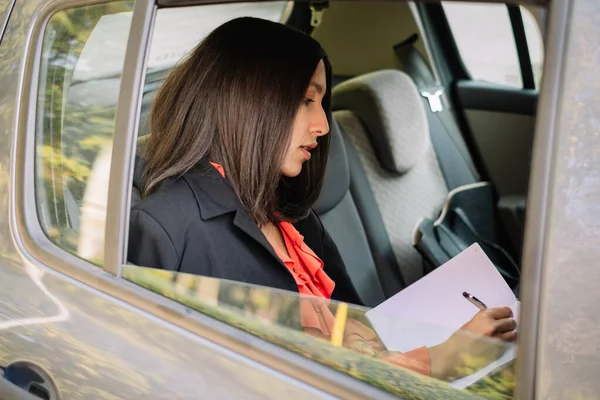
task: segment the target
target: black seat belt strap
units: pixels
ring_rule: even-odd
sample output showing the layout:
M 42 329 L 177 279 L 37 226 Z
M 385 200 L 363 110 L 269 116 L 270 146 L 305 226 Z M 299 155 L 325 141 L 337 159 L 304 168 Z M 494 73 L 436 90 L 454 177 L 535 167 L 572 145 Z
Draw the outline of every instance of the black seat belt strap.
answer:
M 478 181 L 479 177 L 455 120 L 451 112 L 443 103 L 444 87 L 437 82 L 425 60 L 413 44 L 419 39 L 417 34 L 414 34 L 406 40 L 394 46 L 394 52 L 401 63 L 404 71 L 413 79 L 423 99 L 427 113 L 432 143 L 436 152 L 448 189 L 451 190 L 457 187 Z

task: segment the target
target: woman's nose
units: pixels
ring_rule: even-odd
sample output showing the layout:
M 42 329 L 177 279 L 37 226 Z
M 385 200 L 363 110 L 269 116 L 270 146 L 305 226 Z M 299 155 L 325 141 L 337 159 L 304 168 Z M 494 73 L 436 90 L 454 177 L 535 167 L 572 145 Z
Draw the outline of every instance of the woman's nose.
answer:
M 318 136 L 323 136 L 329 133 L 329 125 L 326 114 L 323 108 L 319 107 L 318 115 L 315 115 L 311 128 L 311 132 L 314 132 Z

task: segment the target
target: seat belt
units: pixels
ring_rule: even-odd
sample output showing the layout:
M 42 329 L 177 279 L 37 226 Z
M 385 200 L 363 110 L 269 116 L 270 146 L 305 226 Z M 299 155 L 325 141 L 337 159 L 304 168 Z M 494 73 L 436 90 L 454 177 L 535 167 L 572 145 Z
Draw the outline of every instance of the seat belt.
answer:
M 313 30 L 321 24 L 324 11 L 329 7 L 329 0 L 312 0 L 308 2 L 311 13 L 311 31 Z
M 479 243 L 497 267 L 499 271 L 512 288 L 517 283 L 520 271 L 510 254 L 497 244 L 496 220 L 494 213 L 495 206 L 491 184 L 463 186 L 479 182 L 479 177 L 452 113 L 443 103 L 443 87 L 437 82 L 425 60 L 413 45 L 419 37 L 415 34 L 408 39 L 394 46 L 394 51 L 404 70 L 415 82 L 423 99 L 430 129 L 430 135 L 448 190 L 459 188 L 447 201 L 447 212 L 442 220 L 435 223 L 428 219 L 422 219 L 413 235 L 413 244 L 424 259 L 424 274 L 444 263 L 475 242 Z M 481 236 L 480 232 L 487 231 L 486 235 Z
M 426 62 L 418 50 L 413 45 L 418 39 L 418 35 L 414 34 L 403 42 L 394 45 L 394 51 L 396 56 L 402 64 L 403 71 L 411 77 L 417 86 L 427 112 L 427 116 L 430 129 L 430 135 L 448 190 L 480 181 L 479 177 L 463 138 L 451 112 L 443 103 L 444 88 L 436 80 Z

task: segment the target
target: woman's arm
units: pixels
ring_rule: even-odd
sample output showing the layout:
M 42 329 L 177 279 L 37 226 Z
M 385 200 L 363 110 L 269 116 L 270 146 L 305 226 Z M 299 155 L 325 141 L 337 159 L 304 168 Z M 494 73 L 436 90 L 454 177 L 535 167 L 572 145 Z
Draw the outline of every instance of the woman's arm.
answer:
M 131 212 L 127 260 L 131 263 L 139 266 L 156 268 L 177 271 L 179 268 L 180 260 L 172 241 L 164 227 L 149 213 L 143 210 L 133 209 Z
M 516 340 L 516 323 L 512 316 L 512 312 L 509 307 L 492 308 L 478 312 L 474 317 L 443 343 L 429 348 L 425 347 L 418 348 L 407 352 L 387 351 L 373 329 L 353 319 L 348 320 L 344 337 L 344 346 L 362 354 L 374 356 L 384 361 L 442 380 L 450 380 L 457 379 L 465 374 L 461 371 L 469 357 L 482 359 L 486 364 L 499 356 L 505 347 L 498 342 L 488 340 L 492 337 L 510 342 Z
M 440 379 L 449 380 L 455 379 L 465 375 L 462 367 L 471 360 L 478 360 L 485 365 L 497 358 L 506 349 L 500 342 L 489 339 L 493 338 L 508 342 L 512 342 L 517 339 L 516 322 L 513 318 L 512 310 L 507 307 L 498 307 L 480 311 L 468 322 L 464 325 L 445 342 L 429 349 L 432 362 L 432 375 Z

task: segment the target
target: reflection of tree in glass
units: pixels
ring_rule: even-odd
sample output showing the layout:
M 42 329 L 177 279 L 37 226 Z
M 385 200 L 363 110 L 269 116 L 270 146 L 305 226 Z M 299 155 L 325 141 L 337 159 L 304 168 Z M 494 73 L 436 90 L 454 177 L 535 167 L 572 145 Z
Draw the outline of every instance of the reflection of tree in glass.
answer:
M 468 388 L 467 390 L 472 393 L 486 398 L 502 400 L 507 399 L 512 399 L 515 386 L 515 366 L 513 361 L 510 365 L 502 369 L 498 372 L 485 377 Z
M 40 83 L 39 99 L 41 106 L 37 127 L 37 142 L 38 178 L 37 196 L 45 196 L 48 201 L 37 201 L 47 207 L 44 214 L 50 216 L 44 227 L 48 235 L 70 250 L 76 250 L 79 213 L 90 168 L 99 152 L 113 137 L 117 92 L 109 94 L 115 101 L 109 101 L 101 96 L 84 95 L 86 86 L 97 89 L 88 90 L 88 94 L 98 93 L 105 82 L 73 82 L 72 78 L 81 53 L 94 27 L 102 16 L 132 10 L 133 2 L 124 1 L 69 9 L 57 13 L 51 18 L 45 31 L 42 76 Z M 69 200 L 73 206 L 68 206 Z
M 227 284 L 229 285 L 221 285 L 219 292 L 219 304 L 223 305 L 232 306 L 251 315 L 258 316 L 267 320 L 287 327 L 300 328 L 300 314 L 298 304 L 297 297 L 289 293 L 282 294 L 266 288 L 237 285 Z
M 206 303 L 193 294 L 174 289 L 172 276 L 178 273 L 128 266 L 123 269 L 123 277 L 144 287 L 221 321 L 308 358 L 350 375 L 365 382 L 406 399 L 505 399 L 511 397 L 514 386 L 514 372 L 512 367 L 485 378 L 466 391 L 457 390 L 438 380 L 423 376 L 363 354 L 359 354 L 343 347 L 334 346 L 328 341 L 317 339 L 303 332 L 299 323 L 298 306 L 299 297 L 292 293 L 262 288 L 252 287 L 234 282 L 219 280 L 219 304 Z M 254 290 L 270 293 L 270 307 L 276 306 L 279 313 L 279 320 L 266 322 L 264 317 L 247 312 L 241 302 L 242 298 L 249 302 Z M 365 310 L 352 306 L 349 313 L 356 317 Z M 290 312 L 289 318 L 296 321 L 296 325 L 283 322 L 286 318 L 285 312 Z M 465 373 L 475 372 L 472 368 L 477 368 L 478 360 L 473 360 L 473 365 Z M 195 277 L 199 280 L 208 278 Z

